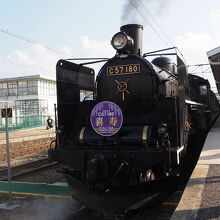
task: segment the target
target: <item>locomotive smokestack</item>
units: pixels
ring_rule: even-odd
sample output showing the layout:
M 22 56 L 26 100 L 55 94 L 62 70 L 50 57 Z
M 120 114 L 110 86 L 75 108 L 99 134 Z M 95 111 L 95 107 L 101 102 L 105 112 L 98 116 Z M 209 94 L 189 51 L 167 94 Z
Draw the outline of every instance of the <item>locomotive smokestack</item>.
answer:
M 122 26 L 121 25 L 120 31 L 123 32 L 124 32 L 134 40 L 134 45 L 132 49 L 132 53 L 134 54 L 138 54 L 141 55 L 142 53 L 142 38 L 143 26 L 138 24 L 130 24 Z

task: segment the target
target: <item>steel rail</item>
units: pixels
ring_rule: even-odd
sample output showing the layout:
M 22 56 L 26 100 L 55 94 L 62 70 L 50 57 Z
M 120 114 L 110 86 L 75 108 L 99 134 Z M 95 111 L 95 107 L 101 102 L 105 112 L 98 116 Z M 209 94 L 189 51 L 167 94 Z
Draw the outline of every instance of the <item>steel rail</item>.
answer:
M 25 175 L 41 170 L 52 166 L 58 164 L 58 162 L 48 162 L 48 158 L 43 158 L 45 159 L 42 159 L 28 163 L 17 166 L 11 168 L 11 178 L 19 177 Z M 8 179 L 7 168 L 5 168 L 0 170 L 0 181 L 4 181 Z

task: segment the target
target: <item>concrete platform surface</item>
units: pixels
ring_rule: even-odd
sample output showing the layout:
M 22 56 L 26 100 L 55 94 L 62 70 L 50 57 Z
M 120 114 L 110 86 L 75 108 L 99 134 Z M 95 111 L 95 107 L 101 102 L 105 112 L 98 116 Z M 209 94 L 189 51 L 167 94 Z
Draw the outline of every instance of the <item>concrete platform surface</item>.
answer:
M 11 210 L 0 209 L 0 219 L 3 220 L 65 220 L 76 219 L 71 216 L 75 213 L 75 212 L 81 208 L 81 206 L 76 202 L 72 200 L 55 199 L 47 198 L 37 199 L 35 198 L 17 197 L 13 199 L 13 203 L 17 204 L 18 205 L 15 209 Z M 4 200 L 0 201 L 0 205 L 6 201 Z
M 211 129 L 208 134 L 204 145 L 197 164 L 192 174 L 184 191 L 183 195 L 179 204 L 171 218 L 171 220 L 185 220 L 194 219 L 198 220 L 213 219 L 220 219 L 220 118 L 219 116 Z
M 20 182 L 11 182 L 11 184 L 10 184 L 6 181 L 0 181 L 0 197 L 4 197 L 8 195 L 8 191 L 11 190 L 12 194 L 16 196 L 18 195 L 34 197 L 53 197 L 68 198 L 66 199 L 71 198 L 69 190 L 67 186 L 68 185 L 58 184 L 48 184 L 40 183 Z
M 204 145 L 198 161 L 198 164 L 220 164 L 220 117 L 218 117 L 218 118 L 211 129 L 208 134 Z

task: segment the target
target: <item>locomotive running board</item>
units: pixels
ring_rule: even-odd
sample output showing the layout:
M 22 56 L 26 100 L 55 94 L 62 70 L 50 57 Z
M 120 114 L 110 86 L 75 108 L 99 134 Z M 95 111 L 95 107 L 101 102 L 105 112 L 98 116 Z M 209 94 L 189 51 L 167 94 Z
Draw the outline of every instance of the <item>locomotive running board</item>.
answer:
M 161 201 L 168 197 L 172 192 L 174 192 L 177 186 L 178 178 L 175 176 L 170 176 L 160 180 L 156 180 L 145 183 L 135 185 L 128 187 L 125 189 L 118 190 L 118 192 L 94 193 L 85 186 L 77 179 L 68 174 L 65 174 L 69 187 L 72 197 L 83 204 L 87 207 L 97 212 L 101 212 L 106 211 L 116 213 L 121 213 L 127 210 L 137 209 L 142 206 L 147 204 L 151 205 Z

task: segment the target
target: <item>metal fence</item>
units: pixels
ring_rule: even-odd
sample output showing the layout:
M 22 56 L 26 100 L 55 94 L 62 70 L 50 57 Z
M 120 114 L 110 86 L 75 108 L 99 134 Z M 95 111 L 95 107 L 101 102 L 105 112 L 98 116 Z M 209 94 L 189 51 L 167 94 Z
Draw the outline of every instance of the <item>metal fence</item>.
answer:
M 46 120 L 48 119 L 48 115 L 24 115 L 26 116 L 22 116 L 16 117 L 8 118 L 8 122 L 9 130 L 13 130 L 24 129 L 38 127 L 42 126 L 46 126 Z M 0 131 L 4 131 L 5 129 L 5 118 L 1 118 L 0 125 Z M 52 117 L 53 119 L 53 116 Z

